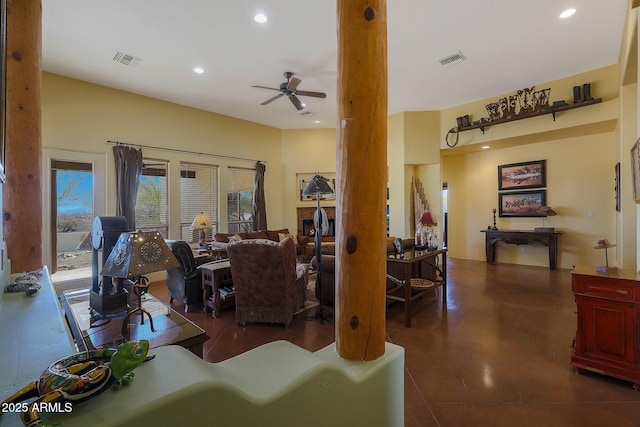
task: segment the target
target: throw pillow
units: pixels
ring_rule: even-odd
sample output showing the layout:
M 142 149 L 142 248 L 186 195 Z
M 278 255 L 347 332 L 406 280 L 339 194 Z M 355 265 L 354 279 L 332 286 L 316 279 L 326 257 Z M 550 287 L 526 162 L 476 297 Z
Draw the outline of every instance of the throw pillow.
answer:
M 232 236 L 229 236 L 228 241 L 229 239 L 229 243 L 234 242 L 238 242 L 242 240 L 242 238 L 237 234 L 236 234 Z
M 280 242 L 284 240 L 284 239 L 288 237 L 292 238 L 293 242 L 297 245 L 298 244 L 297 241 L 296 236 L 293 236 L 289 233 L 278 233 L 279 241 Z

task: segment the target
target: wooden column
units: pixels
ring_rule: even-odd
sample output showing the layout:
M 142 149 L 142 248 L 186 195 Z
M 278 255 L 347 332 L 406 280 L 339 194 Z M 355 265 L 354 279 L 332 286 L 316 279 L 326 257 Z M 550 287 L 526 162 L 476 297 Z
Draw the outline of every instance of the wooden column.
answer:
M 12 0 L 8 5 L 7 52 L 6 157 L 6 181 L 3 191 L 3 218 L 4 234 L 13 272 L 23 272 L 42 268 L 42 195 L 41 88 L 41 21 L 42 13 L 41 0 Z
M 339 356 L 351 360 L 374 360 L 385 354 L 386 214 L 387 159 L 387 67 L 386 0 L 337 0 L 338 35 L 338 118 L 337 165 L 337 259 L 336 345 Z

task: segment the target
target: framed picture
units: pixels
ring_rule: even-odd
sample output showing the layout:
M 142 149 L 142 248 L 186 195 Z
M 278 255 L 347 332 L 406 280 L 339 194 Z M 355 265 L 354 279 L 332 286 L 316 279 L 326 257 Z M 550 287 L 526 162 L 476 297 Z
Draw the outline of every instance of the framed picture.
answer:
M 300 179 L 300 186 L 299 191 L 300 197 L 300 201 L 316 201 L 316 194 L 308 195 L 303 194 L 305 189 L 311 180 L 311 178 L 307 179 Z M 332 193 L 328 194 L 320 194 L 320 200 L 336 200 L 335 187 L 335 178 L 328 178 L 327 182 L 333 191 Z
M 6 179 L 5 170 L 5 162 L 6 118 L 6 70 L 7 66 L 6 62 L 7 54 L 7 48 L 6 44 L 7 40 L 7 0 L 0 0 L 0 86 L 0 181 L 4 183 Z
M 636 203 L 640 203 L 640 138 L 634 145 L 631 150 L 631 163 L 632 173 L 633 195 L 634 199 Z
M 541 188 L 546 187 L 546 160 L 539 160 L 535 161 L 498 165 L 498 169 L 499 191 L 508 190 L 530 188 Z
M 499 193 L 499 217 L 528 217 L 545 216 L 540 213 L 540 208 L 544 205 L 546 205 L 546 190 L 537 190 L 533 191 L 525 191 L 505 193 Z

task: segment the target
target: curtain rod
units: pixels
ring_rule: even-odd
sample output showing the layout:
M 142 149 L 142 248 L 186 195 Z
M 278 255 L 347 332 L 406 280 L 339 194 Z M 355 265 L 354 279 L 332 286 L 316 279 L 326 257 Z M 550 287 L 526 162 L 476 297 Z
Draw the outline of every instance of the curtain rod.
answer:
M 184 153 L 189 154 L 204 155 L 235 160 L 247 161 L 265 163 L 266 165 L 266 161 L 263 161 L 254 159 L 223 155 L 185 150 L 153 146 L 138 144 L 126 143 L 124 142 L 107 140 L 107 143 L 135 147 L 155 149 L 174 152 Z

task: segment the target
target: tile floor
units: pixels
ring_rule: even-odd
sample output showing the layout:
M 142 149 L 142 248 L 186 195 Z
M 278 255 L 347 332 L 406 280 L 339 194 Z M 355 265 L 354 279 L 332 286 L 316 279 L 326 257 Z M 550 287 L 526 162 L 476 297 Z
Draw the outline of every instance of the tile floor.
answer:
M 413 302 L 412 328 L 404 328 L 402 305 L 396 304 L 387 308 L 387 340 L 405 348 L 405 426 L 640 426 L 640 393 L 634 391 L 629 383 L 596 374 L 575 374 L 569 363 L 572 341 L 576 327 L 575 307 L 568 270 L 549 271 L 545 268 L 501 264 L 491 265 L 478 261 L 448 259 L 449 281 L 447 308 L 443 308 L 436 295 Z M 284 339 L 314 352 L 334 341 L 334 324 L 307 320 L 304 313 L 295 318 L 289 329 L 276 325 L 249 325 L 241 328 L 235 324 L 233 310 L 224 310 L 216 320 L 197 307 L 185 315 L 206 330 L 211 339 L 204 344 L 204 360 L 218 362 L 270 341 Z M 169 302 L 164 282 L 155 282 L 150 291 L 163 301 Z M 182 310 L 180 303 L 173 307 Z

